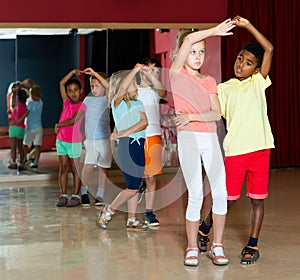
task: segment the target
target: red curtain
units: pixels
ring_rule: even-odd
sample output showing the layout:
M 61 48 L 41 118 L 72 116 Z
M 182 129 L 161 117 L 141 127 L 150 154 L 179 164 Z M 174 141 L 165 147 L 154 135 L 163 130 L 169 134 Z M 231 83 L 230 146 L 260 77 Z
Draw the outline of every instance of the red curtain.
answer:
M 271 152 L 271 168 L 294 167 L 300 167 L 300 93 L 299 89 L 300 77 L 300 49 L 299 42 L 300 38 L 299 34 L 300 18 L 299 12 L 300 8 L 300 0 L 228 0 L 228 17 L 233 18 L 236 14 L 246 18 L 271 41 L 274 47 L 274 53 L 270 76 L 272 83 L 271 87 L 267 91 L 268 113 L 275 141 L 275 148 Z M 233 77 L 233 66 L 237 55 L 241 47 L 248 42 L 254 42 L 255 40 L 247 31 L 240 28 L 235 28 L 234 35 L 222 39 L 222 73 L 223 81 Z

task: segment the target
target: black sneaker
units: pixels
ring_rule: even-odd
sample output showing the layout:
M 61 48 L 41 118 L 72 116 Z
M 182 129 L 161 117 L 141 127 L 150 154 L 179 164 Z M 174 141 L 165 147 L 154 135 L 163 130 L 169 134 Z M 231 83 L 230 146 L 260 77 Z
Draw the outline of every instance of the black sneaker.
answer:
M 241 254 L 241 264 L 246 265 L 252 264 L 256 263 L 256 262 L 259 258 L 260 254 L 259 253 L 259 249 L 257 247 L 245 246 L 242 251 Z
M 208 244 L 210 240 L 209 237 L 209 232 L 208 234 L 204 234 L 199 228 L 198 233 L 198 247 L 201 253 L 203 253 L 207 252 L 207 244 Z
M 95 202 L 95 206 L 100 206 L 105 205 L 104 201 L 102 197 L 96 197 Z
M 38 168 L 38 165 L 34 163 L 31 163 L 30 168 L 34 169 Z
M 159 226 L 160 224 L 158 220 L 156 218 L 155 214 L 152 212 L 145 212 L 144 215 L 145 222 L 149 227 L 152 226 Z
M 24 165 L 18 165 L 17 169 L 19 170 L 17 171 L 24 171 L 26 169 Z
M 9 169 L 17 169 L 17 163 L 10 163 L 8 166 Z
M 142 201 L 143 196 L 146 190 L 147 185 L 146 184 L 144 180 L 142 183 L 142 184 L 139 189 L 138 204 Z
M 83 194 L 81 198 L 81 203 L 83 207 L 87 207 L 90 206 L 90 200 L 88 194 Z

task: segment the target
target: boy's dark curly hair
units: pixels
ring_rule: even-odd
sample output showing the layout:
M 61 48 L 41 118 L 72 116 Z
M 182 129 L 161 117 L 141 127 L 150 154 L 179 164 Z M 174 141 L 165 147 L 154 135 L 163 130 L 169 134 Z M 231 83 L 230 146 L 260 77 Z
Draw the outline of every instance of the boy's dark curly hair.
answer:
M 243 47 L 241 50 L 245 50 L 250 52 L 256 57 L 257 61 L 257 68 L 260 68 L 262 63 L 264 53 L 264 49 L 257 43 L 249 43 L 244 46 Z

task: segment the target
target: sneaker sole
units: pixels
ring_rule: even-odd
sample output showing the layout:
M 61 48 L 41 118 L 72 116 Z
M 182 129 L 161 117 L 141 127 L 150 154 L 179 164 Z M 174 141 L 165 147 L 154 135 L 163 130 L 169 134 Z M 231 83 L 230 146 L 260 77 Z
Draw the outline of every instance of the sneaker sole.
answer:
M 104 206 L 105 205 L 104 201 L 103 203 L 95 203 L 94 205 L 99 207 L 100 206 Z
M 73 205 L 66 205 L 66 207 L 77 207 L 81 205 L 80 202 L 79 204 Z
M 90 204 L 85 204 L 81 203 L 82 206 L 85 207 L 90 207 Z
M 148 223 L 150 222 L 145 221 L 145 225 L 146 223 L 150 228 L 151 226 L 155 227 L 160 226 L 160 223 L 158 222 L 152 223 Z

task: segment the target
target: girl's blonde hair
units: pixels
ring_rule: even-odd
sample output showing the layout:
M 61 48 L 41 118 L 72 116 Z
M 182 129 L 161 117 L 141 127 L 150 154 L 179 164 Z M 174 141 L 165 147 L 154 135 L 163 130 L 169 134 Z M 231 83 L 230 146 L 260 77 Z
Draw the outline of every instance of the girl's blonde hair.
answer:
M 109 106 L 111 106 L 111 103 L 114 98 L 117 94 L 119 90 L 121 84 L 124 78 L 128 75 L 130 71 L 128 70 L 122 70 L 112 74 L 109 80 L 109 92 L 108 96 L 109 102 Z M 135 98 L 130 98 L 129 94 L 127 91 L 123 99 L 129 107 L 130 105 L 130 100 L 137 99 Z
M 187 36 L 192 33 L 198 31 L 197 29 L 182 29 L 177 33 L 176 38 L 176 48 L 172 53 L 172 59 L 174 60 L 176 56 L 186 37 Z M 206 41 L 204 40 L 203 40 L 204 42 Z

